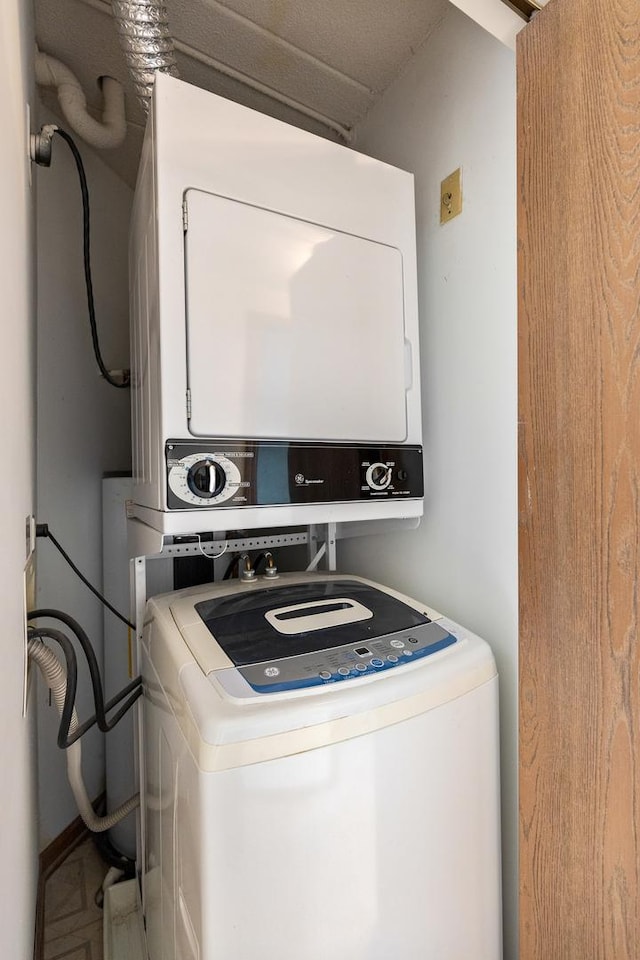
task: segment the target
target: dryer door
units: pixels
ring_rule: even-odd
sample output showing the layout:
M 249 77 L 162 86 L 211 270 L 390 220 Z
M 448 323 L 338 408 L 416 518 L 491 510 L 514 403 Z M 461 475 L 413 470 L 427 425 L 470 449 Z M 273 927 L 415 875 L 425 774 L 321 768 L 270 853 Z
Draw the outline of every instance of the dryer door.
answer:
M 402 442 L 407 436 L 403 268 L 401 254 L 396 248 L 215 195 L 189 189 L 187 193 L 186 272 L 188 381 L 191 394 L 190 432 L 197 436 L 391 442 Z

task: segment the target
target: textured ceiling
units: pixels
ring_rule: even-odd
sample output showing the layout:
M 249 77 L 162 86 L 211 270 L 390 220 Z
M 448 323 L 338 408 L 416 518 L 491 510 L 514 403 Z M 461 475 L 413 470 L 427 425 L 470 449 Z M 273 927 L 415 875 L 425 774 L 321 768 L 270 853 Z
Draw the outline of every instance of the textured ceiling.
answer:
M 348 132 L 365 114 L 439 22 L 448 4 L 446 0 L 166 0 L 171 30 L 176 41 L 178 65 L 182 79 L 327 137 L 348 139 Z M 111 75 L 125 84 L 129 130 L 125 145 L 102 156 L 126 180 L 133 185 L 145 121 L 130 84 L 111 14 L 110 3 L 105 0 L 36 0 L 36 37 L 41 49 L 66 63 L 80 79 L 91 108 L 99 108 L 98 76 Z M 53 91 L 43 91 L 42 102 L 59 113 Z M 278 102 L 278 94 L 291 101 L 287 104 Z

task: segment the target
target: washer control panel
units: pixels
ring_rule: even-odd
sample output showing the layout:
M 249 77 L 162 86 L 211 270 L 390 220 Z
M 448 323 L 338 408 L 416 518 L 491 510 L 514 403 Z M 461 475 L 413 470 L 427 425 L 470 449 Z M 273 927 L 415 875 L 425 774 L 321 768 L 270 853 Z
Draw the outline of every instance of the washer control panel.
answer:
M 376 638 L 366 642 L 336 647 L 307 654 L 239 667 L 239 672 L 255 691 L 261 693 L 271 693 L 333 683 L 381 673 L 410 663 L 445 649 L 458 641 L 455 637 L 434 621 L 406 630 Z
M 422 447 L 395 445 L 386 446 L 313 444 L 269 441 L 235 441 L 204 439 L 191 441 L 168 441 L 165 448 L 167 477 L 167 508 L 173 510 L 200 508 L 257 506 L 364 501 L 374 499 L 420 499 L 423 495 Z

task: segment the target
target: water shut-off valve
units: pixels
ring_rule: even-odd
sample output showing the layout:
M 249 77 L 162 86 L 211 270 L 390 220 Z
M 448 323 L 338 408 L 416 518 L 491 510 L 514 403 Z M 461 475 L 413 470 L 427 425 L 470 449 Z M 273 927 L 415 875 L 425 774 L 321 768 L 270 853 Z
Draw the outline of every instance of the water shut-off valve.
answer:
M 240 556 L 239 575 L 241 582 L 256 582 L 257 578 L 256 573 L 256 568 L 252 566 L 251 560 L 248 554 L 243 554 Z M 265 579 L 275 579 L 278 575 L 278 569 L 275 563 L 273 556 L 269 551 L 264 554 L 265 565 L 264 576 Z M 261 558 L 256 562 L 259 564 Z

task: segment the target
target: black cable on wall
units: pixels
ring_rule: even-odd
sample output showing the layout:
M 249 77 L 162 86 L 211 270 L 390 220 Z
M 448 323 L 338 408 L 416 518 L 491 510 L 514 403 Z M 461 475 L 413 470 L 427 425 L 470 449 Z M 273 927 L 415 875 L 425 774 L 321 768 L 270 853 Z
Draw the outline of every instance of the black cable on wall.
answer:
M 72 137 L 63 129 L 56 127 L 55 131 L 67 144 L 73 156 L 79 176 L 83 210 L 83 246 L 84 270 L 90 328 L 94 354 L 102 377 L 113 387 L 120 389 L 129 387 L 130 383 L 128 378 L 120 382 L 113 377 L 107 368 L 103 360 L 100 348 L 96 320 L 92 278 L 90 251 L 90 216 L 89 195 L 85 171 L 82 159 L 78 149 Z

